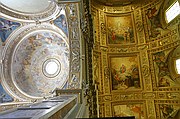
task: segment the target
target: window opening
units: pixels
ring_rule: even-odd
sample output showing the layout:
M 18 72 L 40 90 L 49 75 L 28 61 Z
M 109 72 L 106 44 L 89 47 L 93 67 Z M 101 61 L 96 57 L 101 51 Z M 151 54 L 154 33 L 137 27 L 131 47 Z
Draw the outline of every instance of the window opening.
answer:
M 178 1 L 175 2 L 175 3 L 166 10 L 166 19 L 168 23 L 174 19 L 174 18 L 180 14 L 180 6 Z

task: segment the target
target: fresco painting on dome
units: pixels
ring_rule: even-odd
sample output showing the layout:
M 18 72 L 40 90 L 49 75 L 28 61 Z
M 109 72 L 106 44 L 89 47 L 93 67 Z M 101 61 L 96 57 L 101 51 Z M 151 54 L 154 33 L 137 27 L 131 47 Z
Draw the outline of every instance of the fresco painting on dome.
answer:
M 135 40 L 133 31 L 133 27 L 131 15 L 128 15 L 124 16 L 107 16 L 107 29 L 108 43 L 111 44 L 118 44 L 131 43 L 135 43 Z
M 8 95 L 0 83 L 0 103 L 11 102 L 13 101 L 13 99 L 10 95 L 9 97 L 9 93 Z
M 117 90 L 134 89 L 139 89 L 140 87 L 140 80 L 139 71 L 138 60 L 137 56 L 133 56 L 131 57 L 111 57 L 110 63 L 111 67 L 112 90 Z
M 61 14 L 55 21 L 54 19 L 54 24 L 64 31 L 64 32 L 68 37 L 68 30 L 67 25 L 66 18 L 64 14 Z
M 19 46 L 18 47 L 13 59 L 14 64 L 13 62 L 12 68 L 15 82 L 17 83 L 19 88 L 24 92 L 32 96 L 42 96 L 46 95 L 50 92 L 56 88 L 63 87 L 67 80 L 69 75 L 69 48 L 65 41 L 59 36 L 53 33 L 49 32 L 41 32 L 40 30 L 40 32 L 32 34 L 32 35 L 23 40 Z M 48 59 L 52 59 L 52 58 L 57 60 L 60 64 L 61 69 L 59 73 L 54 77 L 50 78 L 44 74 L 43 65 Z
M 3 42 L 4 43 L 8 37 L 16 28 L 20 26 L 20 24 L 16 22 L 14 22 L 1 18 L 0 19 L 0 34 L 1 42 Z
M 115 104 L 117 105 L 113 105 L 113 109 L 114 117 L 126 117 L 131 116 L 129 117 L 134 116 L 135 118 L 136 119 L 145 119 L 144 114 L 143 104 L 129 104 L 125 105 Z

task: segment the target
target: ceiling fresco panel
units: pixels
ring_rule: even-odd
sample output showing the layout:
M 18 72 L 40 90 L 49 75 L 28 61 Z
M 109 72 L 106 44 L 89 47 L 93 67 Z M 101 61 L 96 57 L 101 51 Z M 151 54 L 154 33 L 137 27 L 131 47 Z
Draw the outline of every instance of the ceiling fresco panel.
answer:
M 134 33 L 132 32 L 134 32 L 133 27 L 133 20 L 132 22 L 131 14 L 127 14 L 129 15 L 113 16 L 108 16 L 107 14 L 107 33 L 108 44 L 130 44 L 135 43 Z

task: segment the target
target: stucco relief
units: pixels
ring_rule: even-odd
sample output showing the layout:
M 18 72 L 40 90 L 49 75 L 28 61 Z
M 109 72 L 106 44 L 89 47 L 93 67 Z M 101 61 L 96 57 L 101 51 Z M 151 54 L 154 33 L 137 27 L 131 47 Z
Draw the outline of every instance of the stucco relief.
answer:
M 67 3 L 66 8 L 68 12 L 67 11 L 67 16 L 69 32 L 69 39 L 71 39 L 70 42 L 70 48 L 72 48 L 71 52 L 70 53 L 71 58 L 70 59 L 70 65 L 71 63 L 70 72 L 70 79 L 68 83 L 68 88 L 71 88 L 76 89 L 80 88 L 80 69 L 81 71 L 80 62 L 80 37 L 81 39 L 80 34 L 80 24 L 79 24 L 80 22 L 78 10 L 79 4 L 77 3 L 73 4 L 68 4 Z

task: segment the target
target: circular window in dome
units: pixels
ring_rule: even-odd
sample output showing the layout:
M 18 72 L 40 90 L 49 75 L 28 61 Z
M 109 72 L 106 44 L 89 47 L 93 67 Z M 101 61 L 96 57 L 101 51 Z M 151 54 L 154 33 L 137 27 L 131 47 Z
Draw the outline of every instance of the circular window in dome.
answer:
M 52 78 L 56 76 L 60 73 L 61 66 L 59 61 L 56 59 L 49 58 L 51 59 L 47 59 L 44 63 L 42 67 L 43 67 L 43 71 L 44 75 L 50 78 Z
M 47 63 L 45 67 L 45 71 L 50 75 L 52 75 L 56 73 L 58 69 L 58 66 L 56 62 L 52 61 L 51 61 Z
M 179 82 L 180 84 L 180 46 L 178 46 L 178 47 L 171 51 L 169 57 L 168 65 L 171 76 L 173 80 Z

